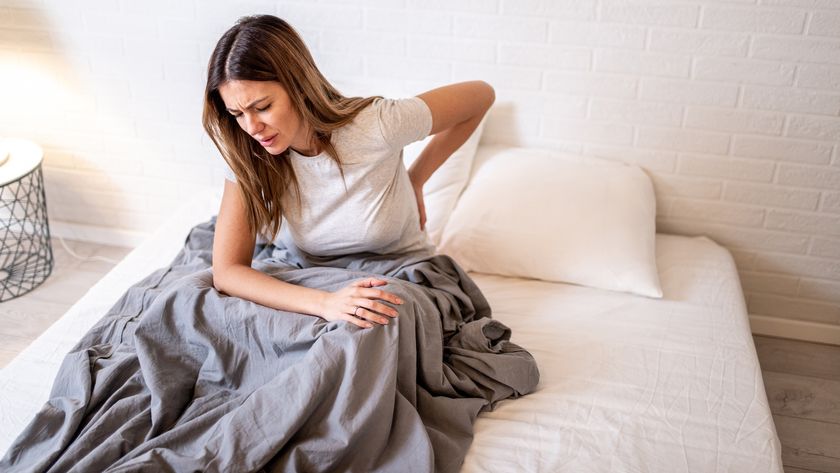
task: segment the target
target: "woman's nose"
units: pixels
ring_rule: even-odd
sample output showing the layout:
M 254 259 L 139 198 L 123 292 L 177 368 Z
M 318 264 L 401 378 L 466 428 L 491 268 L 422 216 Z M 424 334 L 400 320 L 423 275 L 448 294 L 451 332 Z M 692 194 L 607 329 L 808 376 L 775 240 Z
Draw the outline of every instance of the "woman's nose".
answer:
M 245 130 L 249 135 L 253 136 L 261 131 L 262 127 L 262 123 L 256 115 L 247 113 L 244 115 L 245 125 Z

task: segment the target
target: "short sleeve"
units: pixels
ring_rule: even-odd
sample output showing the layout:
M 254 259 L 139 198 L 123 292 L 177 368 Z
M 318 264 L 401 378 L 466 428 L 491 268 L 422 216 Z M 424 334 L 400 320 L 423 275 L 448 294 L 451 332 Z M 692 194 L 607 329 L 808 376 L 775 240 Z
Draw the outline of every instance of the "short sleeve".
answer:
M 424 139 L 428 136 L 432 128 L 432 118 L 431 111 L 426 103 L 419 96 L 401 99 L 383 99 L 378 102 L 378 120 L 383 137 L 392 149 L 401 149 L 410 143 Z

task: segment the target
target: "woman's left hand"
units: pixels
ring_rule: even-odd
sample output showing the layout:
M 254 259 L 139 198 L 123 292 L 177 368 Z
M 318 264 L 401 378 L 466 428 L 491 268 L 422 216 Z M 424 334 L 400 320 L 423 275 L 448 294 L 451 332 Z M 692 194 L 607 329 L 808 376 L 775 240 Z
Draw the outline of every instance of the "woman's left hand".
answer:
M 412 182 L 412 186 L 414 190 L 417 203 L 418 207 L 418 211 L 420 219 L 420 228 L 423 232 L 425 225 L 426 217 L 422 185 L 418 185 Z

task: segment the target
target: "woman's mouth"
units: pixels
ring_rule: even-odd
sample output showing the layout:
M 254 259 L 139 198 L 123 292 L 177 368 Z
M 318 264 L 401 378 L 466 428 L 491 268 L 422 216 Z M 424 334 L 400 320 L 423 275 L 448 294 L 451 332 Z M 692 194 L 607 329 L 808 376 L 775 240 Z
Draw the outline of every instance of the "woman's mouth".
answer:
M 277 135 L 276 134 L 270 137 L 265 140 L 258 140 L 260 144 L 264 147 L 267 147 L 271 145 L 271 144 L 275 139 Z

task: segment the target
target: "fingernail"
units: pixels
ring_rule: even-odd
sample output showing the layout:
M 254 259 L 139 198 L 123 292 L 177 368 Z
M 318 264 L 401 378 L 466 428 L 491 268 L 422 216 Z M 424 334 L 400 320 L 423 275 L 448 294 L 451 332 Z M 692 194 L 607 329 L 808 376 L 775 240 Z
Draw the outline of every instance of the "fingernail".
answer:
M 401 299 L 397 299 L 397 303 L 399 304 L 403 304 L 403 300 Z
M 366 326 L 366 328 L 372 328 L 373 326 L 372 324 L 368 323 L 364 326 Z

